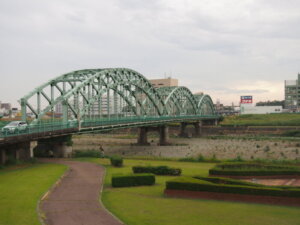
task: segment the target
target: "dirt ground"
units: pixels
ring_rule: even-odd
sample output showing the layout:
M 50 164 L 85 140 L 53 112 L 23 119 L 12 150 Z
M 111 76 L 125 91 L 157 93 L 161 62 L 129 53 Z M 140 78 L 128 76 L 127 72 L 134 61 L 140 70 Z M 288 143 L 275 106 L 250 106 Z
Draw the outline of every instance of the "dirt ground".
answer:
M 207 158 L 215 156 L 219 159 L 230 159 L 238 157 L 238 156 L 244 159 L 288 159 L 292 160 L 296 159 L 300 159 L 300 143 L 295 141 L 261 140 L 245 140 L 233 139 L 227 140 L 221 139 L 195 138 L 170 138 L 171 146 L 158 146 L 158 137 L 148 137 L 149 146 L 136 146 L 137 139 L 127 134 L 128 137 L 120 134 L 110 135 L 112 134 L 95 134 L 93 135 L 86 135 L 74 136 L 73 141 L 73 150 L 99 150 L 99 146 L 102 145 L 107 155 L 118 154 L 129 156 L 153 156 L 177 158 L 188 157 L 194 157 L 200 154 Z

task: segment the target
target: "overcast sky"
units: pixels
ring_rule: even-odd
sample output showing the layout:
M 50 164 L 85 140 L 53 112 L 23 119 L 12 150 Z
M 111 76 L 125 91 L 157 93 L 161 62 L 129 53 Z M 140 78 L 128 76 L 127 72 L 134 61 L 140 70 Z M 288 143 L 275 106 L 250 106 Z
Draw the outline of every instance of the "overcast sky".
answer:
M 0 0 L 0 101 L 17 104 L 17 100 L 41 84 L 58 75 L 79 69 L 117 67 L 126 67 L 136 70 L 149 78 L 162 78 L 166 75 L 179 79 L 180 85 L 189 87 L 193 92 L 202 91 L 211 95 L 214 101 L 218 99 L 225 104 L 238 103 L 240 95 L 253 95 L 255 101 L 264 100 L 284 99 L 284 80 L 292 80 L 297 78 L 297 74 L 300 70 L 300 0 L 156 0 L 53 0 L 49 1 L 37 0 Z

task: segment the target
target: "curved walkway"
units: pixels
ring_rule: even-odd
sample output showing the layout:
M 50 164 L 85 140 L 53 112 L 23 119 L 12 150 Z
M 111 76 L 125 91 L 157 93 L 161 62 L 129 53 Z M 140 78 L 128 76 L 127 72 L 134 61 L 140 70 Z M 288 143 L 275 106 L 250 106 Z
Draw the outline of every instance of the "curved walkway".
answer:
M 119 225 L 123 224 L 119 220 L 109 213 L 99 201 L 103 178 L 105 173 L 104 168 L 93 163 L 72 161 L 55 159 L 40 160 L 46 162 L 60 163 L 69 166 L 70 170 L 66 174 L 61 181 L 41 203 L 40 207 L 46 218 L 46 224 L 51 225 Z

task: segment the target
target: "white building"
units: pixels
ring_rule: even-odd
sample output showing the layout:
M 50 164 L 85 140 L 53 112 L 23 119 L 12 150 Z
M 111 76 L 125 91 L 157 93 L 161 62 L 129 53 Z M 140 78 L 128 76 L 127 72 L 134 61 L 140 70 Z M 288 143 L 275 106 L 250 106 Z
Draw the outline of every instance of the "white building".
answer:
M 278 113 L 282 113 L 283 108 L 281 107 L 283 106 L 254 106 L 251 104 L 241 104 L 240 109 L 240 113 L 243 114 L 263 114 Z

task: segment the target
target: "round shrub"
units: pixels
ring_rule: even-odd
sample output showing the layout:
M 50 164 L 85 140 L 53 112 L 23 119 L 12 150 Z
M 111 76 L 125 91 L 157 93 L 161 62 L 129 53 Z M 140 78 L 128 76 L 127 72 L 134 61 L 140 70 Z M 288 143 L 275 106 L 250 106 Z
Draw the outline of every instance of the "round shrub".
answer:
M 123 165 L 123 158 L 119 156 L 112 156 L 110 159 L 112 167 L 113 166 L 118 167 L 122 167 Z

